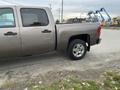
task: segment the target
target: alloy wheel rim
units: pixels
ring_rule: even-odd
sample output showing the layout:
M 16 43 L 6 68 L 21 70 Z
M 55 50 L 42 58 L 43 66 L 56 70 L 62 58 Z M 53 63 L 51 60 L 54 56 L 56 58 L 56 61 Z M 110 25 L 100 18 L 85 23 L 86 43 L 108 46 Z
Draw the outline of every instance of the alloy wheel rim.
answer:
M 73 47 L 73 55 L 78 58 L 82 56 L 83 55 L 85 51 L 85 47 L 81 44 L 75 44 Z

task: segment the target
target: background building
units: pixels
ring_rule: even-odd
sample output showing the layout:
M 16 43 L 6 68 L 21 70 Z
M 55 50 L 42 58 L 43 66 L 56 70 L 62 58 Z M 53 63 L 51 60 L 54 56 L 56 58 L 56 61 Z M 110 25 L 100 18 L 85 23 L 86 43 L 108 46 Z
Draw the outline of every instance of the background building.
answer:
M 120 16 L 116 17 L 114 17 L 113 20 L 112 25 L 115 26 L 120 26 Z

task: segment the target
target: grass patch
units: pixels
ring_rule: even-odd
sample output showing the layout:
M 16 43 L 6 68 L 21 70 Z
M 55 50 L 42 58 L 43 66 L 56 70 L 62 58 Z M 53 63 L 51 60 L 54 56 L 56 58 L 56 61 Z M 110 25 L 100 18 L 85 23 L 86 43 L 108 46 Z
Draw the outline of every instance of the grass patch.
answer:
M 99 87 L 100 89 L 99 84 L 97 84 L 93 81 L 81 81 L 77 79 L 70 78 L 68 79 L 62 80 L 49 86 L 38 86 L 40 85 L 33 86 L 28 88 L 28 90 L 100 90 Z
M 17 83 L 16 82 L 7 80 L 8 81 L 5 81 L 3 85 L 2 84 L 1 88 L 5 88 L 9 89 L 13 88 L 17 86 Z
M 106 72 L 103 74 L 102 81 L 93 81 L 81 80 L 77 78 L 73 77 L 66 78 L 50 85 L 44 85 L 41 83 L 37 82 L 33 83 L 35 82 L 29 83 L 31 82 L 26 83 L 26 87 L 25 85 L 26 88 L 22 88 L 21 90 L 120 90 L 120 74 L 119 72 L 115 72 L 109 71 L 110 72 Z M 16 86 L 17 87 L 15 83 L 6 82 L 2 87 L 5 88 L 12 88 Z M 14 89 L 9 89 L 12 90 Z M 18 86 L 19 88 L 19 85 Z
M 116 72 L 114 72 L 110 71 L 112 72 L 107 72 L 104 74 L 105 78 L 104 82 L 103 83 L 103 88 L 107 90 L 120 90 L 120 73 Z

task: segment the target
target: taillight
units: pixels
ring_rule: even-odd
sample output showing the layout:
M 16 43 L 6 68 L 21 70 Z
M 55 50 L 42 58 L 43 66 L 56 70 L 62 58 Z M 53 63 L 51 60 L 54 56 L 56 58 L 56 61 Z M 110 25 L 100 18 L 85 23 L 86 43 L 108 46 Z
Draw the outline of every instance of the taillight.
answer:
M 101 33 L 101 26 L 99 26 L 97 32 L 97 37 L 100 37 Z

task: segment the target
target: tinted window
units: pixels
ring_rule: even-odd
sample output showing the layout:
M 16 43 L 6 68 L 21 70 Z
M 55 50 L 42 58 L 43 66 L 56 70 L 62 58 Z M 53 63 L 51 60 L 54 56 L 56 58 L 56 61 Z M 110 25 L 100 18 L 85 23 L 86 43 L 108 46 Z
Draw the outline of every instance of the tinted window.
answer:
M 15 21 L 13 11 L 11 8 L 0 8 L 0 28 L 9 27 L 15 27 Z
M 46 11 L 42 9 L 31 9 L 25 8 L 27 9 L 23 8 L 25 9 L 21 9 L 22 22 L 24 27 L 35 26 L 44 26 L 48 25 L 49 21 L 48 22 L 48 17 Z

